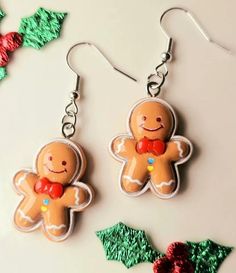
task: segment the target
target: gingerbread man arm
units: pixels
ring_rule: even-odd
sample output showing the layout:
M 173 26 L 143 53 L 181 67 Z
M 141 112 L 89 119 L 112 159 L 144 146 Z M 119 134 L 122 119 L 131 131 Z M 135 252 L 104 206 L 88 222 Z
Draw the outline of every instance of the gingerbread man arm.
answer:
M 30 171 L 24 170 L 20 170 L 14 177 L 13 182 L 16 189 L 20 192 L 24 194 L 30 194 L 34 193 L 34 188 L 36 181 L 37 183 L 38 176 L 34 173 Z
M 92 189 L 88 186 L 85 184 L 81 182 L 75 182 L 77 183 L 73 186 L 70 186 L 66 188 L 64 193 L 61 199 L 62 202 L 65 207 L 69 207 L 79 211 L 82 210 L 89 205 L 92 199 Z
M 164 153 L 164 157 L 171 161 L 175 162 L 183 159 L 187 157 L 191 151 L 191 145 L 189 141 L 183 137 L 177 137 L 179 138 L 174 138 L 170 140 L 167 144 L 166 152 Z
M 136 153 L 136 147 L 135 149 L 136 143 L 136 141 L 132 138 L 128 136 L 122 135 L 113 139 L 112 143 L 111 144 L 111 149 L 114 155 L 123 158 L 129 158 Z

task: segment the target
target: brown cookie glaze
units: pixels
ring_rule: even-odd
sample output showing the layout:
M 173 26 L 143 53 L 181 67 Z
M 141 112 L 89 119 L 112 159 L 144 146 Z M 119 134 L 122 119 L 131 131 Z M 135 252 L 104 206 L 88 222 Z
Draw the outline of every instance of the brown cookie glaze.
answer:
M 35 164 L 35 171 L 29 170 L 22 170 L 17 173 L 14 178 L 14 185 L 17 191 L 23 198 L 15 211 L 14 222 L 18 230 L 26 232 L 35 230 L 41 226 L 45 235 L 52 241 L 61 241 L 66 239 L 72 232 L 74 224 L 74 213 L 83 210 L 91 203 L 93 196 L 93 192 L 91 187 L 83 183 L 78 181 L 84 173 L 86 166 L 86 159 L 81 147 L 70 140 L 64 139 L 58 139 L 49 143 L 42 147 L 36 157 Z
M 184 137 L 175 134 L 177 122 L 175 113 L 171 106 L 166 102 L 160 99 L 154 98 L 148 98 L 140 101 L 131 109 L 128 119 L 128 134 L 121 134 L 112 139 L 110 147 L 110 151 L 115 158 L 123 163 L 120 178 L 120 187 L 123 192 L 132 196 L 138 196 L 150 189 L 156 195 L 161 198 L 166 199 L 170 198 L 177 194 L 179 187 L 179 180 L 178 165 L 184 163 L 190 158 L 192 151 L 192 145 L 190 141 Z

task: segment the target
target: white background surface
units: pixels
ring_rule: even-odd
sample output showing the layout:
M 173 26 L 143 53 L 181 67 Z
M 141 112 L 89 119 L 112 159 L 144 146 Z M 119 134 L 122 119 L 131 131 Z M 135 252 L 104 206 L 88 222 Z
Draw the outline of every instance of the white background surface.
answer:
M 0 271 L 10 273 L 34 273 L 68 272 L 72 273 L 117 272 L 128 272 L 121 263 L 106 261 L 101 244 L 94 232 L 122 221 L 135 228 L 144 229 L 150 237 L 154 246 L 164 251 L 169 243 L 180 240 L 198 241 L 210 238 L 222 244 L 236 246 L 236 223 L 235 206 L 236 183 L 235 162 L 236 147 L 235 142 L 236 56 L 231 56 L 204 40 L 188 18 L 182 12 L 175 12 L 168 15 L 164 23 L 176 41 L 174 54 L 176 59 L 169 65 L 170 73 L 162 95 L 176 110 L 180 120 L 178 133 L 182 134 L 192 140 L 195 150 L 192 159 L 181 168 L 181 192 L 173 199 L 165 201 L 159 199 L 149 192 L 138 198 L 129 198 L 118 191 L 118 176 L 121 166 L 108 153 L 108 143 L 115 134 L 126 131 L 126 117 L 131 106 L 139 99 L 146 96 L 145 89 L 146 79 L 160 61 L 159 56 L 166 46 L 166 41 L 158 25 L 159 15 L 167 8 L 174 6 L 183 6 L 192 10 L 214 39 L 221 42 L 236 52 L 235 33 L 236 18 L 235 13 L 236 5 L 234 0 L 183 1 L 151 0 L 101 0 L 53 1 L 33 0 L 3 0 L 0 5 L 7 15 L 1 24 L 1 33 L 18 30 L 20 18 L 31 15 L 39 6 L 69 13 L 64 25 L 62 38 L 50 44 L 40 51 L 29 48 L 23 48 L 16 51 L 8 69 L 9 77 L 0 83 L 0 125 L 1 123 L 0 162 Z M 73 52 L 73 63 L 83 77 L 83 97 L 80 103 L 81 110 L 76 139 L 85 149 L 89 165 L 84 181 L 91 183 L 95 189 L 97 194 L 92 206 L 81 215 L 72 236 L 65 243 L 51 243 L 38 231 L 28 234 L 17 232 L 11 223 L 14 210 L 20 199 L 12 189 L 12 176 L 23 167 L 31 167 L 33 158 L 37 150 L 50 139 L 60 136 L 61 118 L 70 92 L 74 87 L 74 76 L 66 66 L 65 57 L 67 50 L 73 43 L 84 40 L 93 42 L 101 48 L 117 66 L 138 78 L 139 82 L 135 83 L 113 71 L 97 53 L 88 47 Z M 233 252 L 221 267 L 219 273 L 230 273 L 235 271 L 236 263 L 236 252 Z M 152 272 L 152 264 L 141 264 L 130 269 L 130 273 Z

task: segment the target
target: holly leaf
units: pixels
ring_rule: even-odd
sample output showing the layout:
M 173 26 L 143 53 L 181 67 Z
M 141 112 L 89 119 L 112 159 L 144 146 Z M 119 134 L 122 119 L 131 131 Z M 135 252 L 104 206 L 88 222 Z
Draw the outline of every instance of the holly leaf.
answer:
M 195 273 L 213 273 L 217 272 L 220 266 L 227 256 L 229 255 L 233 248 L 220 245 L 210 240 L 204 240 L 206 241 L 199 242 L 197 243 L 188 241 L 187 244 L 189 248 L 189 259 L 192 261 L 195 266 Z
M 4 18 L 6 14 L 3 12 L 4 11 L 0 9 L 0 21 Z
M 57 12 L 51 11 L 43 8 L 39 8 L 34 15 L 21 19 L 21 23 L 20 25 L 19 32 L 23 37 L 23 46 L 28 47 L 32 47 L 37 49 L 41 48 L 49 42 L 55 39 L 59 38 L 63 22 L 67 14 L 68 13 Z
M 119 223 L 111 227 L 97 232 L 96 233 L 97 237 L 100 239 L 103 245 L 107 260 L 111 260 L 120 261 L 128 268 L 129 268 L 139 263 L 145 262 L 149 262 L 153 263 L 156 259 L 162 257 L 163 254 L 155 250 L 150 244 L 144 231 L 131 228 L 122 223 Z
M 5 67 L 0 67 L 0 81 L 4 79 L 7 75 L 7 72 Z

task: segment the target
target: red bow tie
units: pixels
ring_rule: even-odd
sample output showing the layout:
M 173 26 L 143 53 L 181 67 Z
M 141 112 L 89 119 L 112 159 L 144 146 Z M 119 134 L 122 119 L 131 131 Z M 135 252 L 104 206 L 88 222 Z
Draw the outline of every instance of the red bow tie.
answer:
M 64 191 L 63 185 L 59 183 L 50 181 L 46 178 L 43 178 L 36 182 L 35 187 L 35 192 L 44 194 L 48 194 L 52 199 L 56 199 L 61 197 L 63 195 Z
M 149 139 L 145 137 L 139 141 L 136 146 L 136 148 L 137 152 L 141 154 L 146 153 L 152 153 L 157 156 L 162 154 L 165 152 L 166 148 L 166 143 L 161 140 L 149 140 Z

